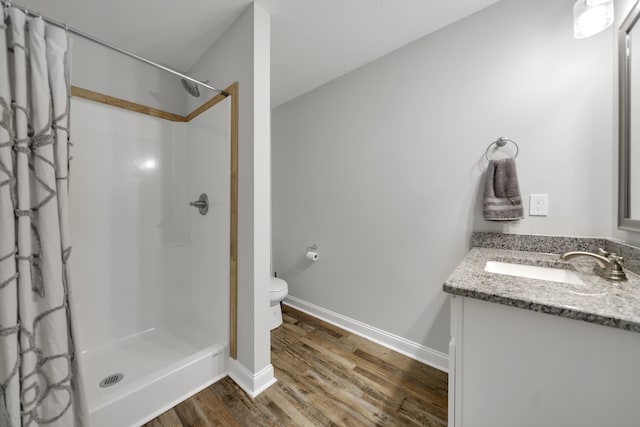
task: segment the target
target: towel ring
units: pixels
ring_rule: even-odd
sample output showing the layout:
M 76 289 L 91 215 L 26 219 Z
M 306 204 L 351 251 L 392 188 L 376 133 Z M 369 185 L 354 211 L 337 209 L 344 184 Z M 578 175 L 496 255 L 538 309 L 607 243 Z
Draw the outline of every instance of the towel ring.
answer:
M 517 158 L 519 151 L 519 147 L 517 143 L 513 140 L 509 138 L 503 137 L 499 137 L 499 138 L 491 143 L 490 143 L 485 152 L 485 156 L 488 162 L 490 159 L 488 155 L 491 148 L 494 144 L 498 147 L 503 147 L 509 142 L 513 143 L 515 145 L 516 151 L 513 157 L 513 158 Z

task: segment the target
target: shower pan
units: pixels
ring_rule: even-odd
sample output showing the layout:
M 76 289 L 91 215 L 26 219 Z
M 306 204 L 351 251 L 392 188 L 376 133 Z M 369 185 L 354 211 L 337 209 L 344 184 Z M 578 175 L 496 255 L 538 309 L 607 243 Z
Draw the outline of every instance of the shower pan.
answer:
M 71 277 L 72 312 L 78 328 L 75 344 L 92 427 L 140 425 L 226 375 L 229 352 L 229 187 L 229 165 L 230 101 L 226 99 L 188 123 L 177 123 L 74 98 L 71 107 L 74 146 L 73 175 L 71 182 L 71 221 L 74 241 Z M 205 216 L 189 206 L 194 196 L 207 192 L 210 212 Z

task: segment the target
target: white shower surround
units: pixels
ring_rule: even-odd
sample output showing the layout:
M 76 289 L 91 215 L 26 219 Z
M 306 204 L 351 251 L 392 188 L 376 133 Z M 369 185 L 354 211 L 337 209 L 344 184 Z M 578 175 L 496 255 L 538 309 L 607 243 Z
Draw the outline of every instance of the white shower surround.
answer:
M 75 257 L 71 267 L 75 304 L 72 308 L 80 330 L 76 338 L 92 426 L 137 425 L 156 416 L 185 398 L 226 375 L 228 362 L 229 320 L 229 100 L 225 100 L 189 123 L 174 123 L 74 98 L 72 102 L 72 139 L 75 143 L 71 190 L 71 220 L 73 225 Z M 187 203 L 206 191 L 210 200 L 209 214 L 202 216 Z M 125 379 L 110 388 L 98 388 L 98 382 L 108 374 L 123 373 Z

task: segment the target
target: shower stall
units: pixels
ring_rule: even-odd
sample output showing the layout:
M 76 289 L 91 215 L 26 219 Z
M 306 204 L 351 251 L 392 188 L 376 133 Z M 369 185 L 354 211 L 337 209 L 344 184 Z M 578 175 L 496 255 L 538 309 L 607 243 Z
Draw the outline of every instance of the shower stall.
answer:
M 202 388 L 226 375 L 229 337 L 229 178 L 230 100 L 226 99 L 188 123 L 173 122 L 73 97 L 71 104 L 73 163 L 70 191 L 74 257 L 71 266 L 72 311 L 77 329 L 75 343 L 92 426 L 137 425 L 150 419 Z M 189 204 L 203 193 L 208 194 L 209 208 L 205 216 Z
M 3 1 L 2 8 L 11 32 L 7 43 L 4 36 L 0 74 L 0 193 L 2 231 L 16 242 L 15 250 L 5 237 L 2 247 L 0 285 L 5 304 L 0 315 L 0 424 L 56 423 L 69 426 L 76 414 L 91 427 L 136 426 L 145 423 L 200 390 L 227 375 L 229 358 L 235 358 L 238 196 L 238 83 L 221 90 L 26 9 Z M 68 38 L 73 37 L 73 61 L 69 61 Z M 205 63 L 200 73 L 211 72 Z M 13 121 L 11 111 L 20 113 Z
M 71 311 L 76 329 L 75 344 L 91 427 L 132 426 L 144 423 L 227 374 L 230 337 L 231 180 L 230 176 L 232 96 L 225 97 L 205 88 L 187 91 L 184 80 L 144 64 L 133 64 L 133 73 L 122 74 L 121 79 L 133 79 L 135 87 L 128 96 L 154 108 L 141 113 L 126 102 L 113 102 L 110 94 L 103 98 L 83 88 L 72 87 L 71 112 L 71 139 L 74 144 L 70 186 L 70 215 L 73 243 L 73 256 L 71 264 Z M 114 52 L 101 52 L 93 43 L 77 40 L 74 45 L 74 70 L 87 67 L 100 54 L 122 56 Z M 205 216 L 193 204 L 203 193 L 209 198 Z M 95 74 L 87 71 L 75 80 L 95 86 Z

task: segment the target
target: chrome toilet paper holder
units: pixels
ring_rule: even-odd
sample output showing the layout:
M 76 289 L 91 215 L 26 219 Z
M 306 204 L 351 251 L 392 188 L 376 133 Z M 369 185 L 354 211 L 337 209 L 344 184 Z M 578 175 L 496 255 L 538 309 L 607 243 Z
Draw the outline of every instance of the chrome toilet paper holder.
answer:
M 318 248 L 317 244 L 315 244 L 307 248 L 307 250 L 305 256 L 310 261 L 314 262 L 318 261 L 319 257 L 317 249 Z

